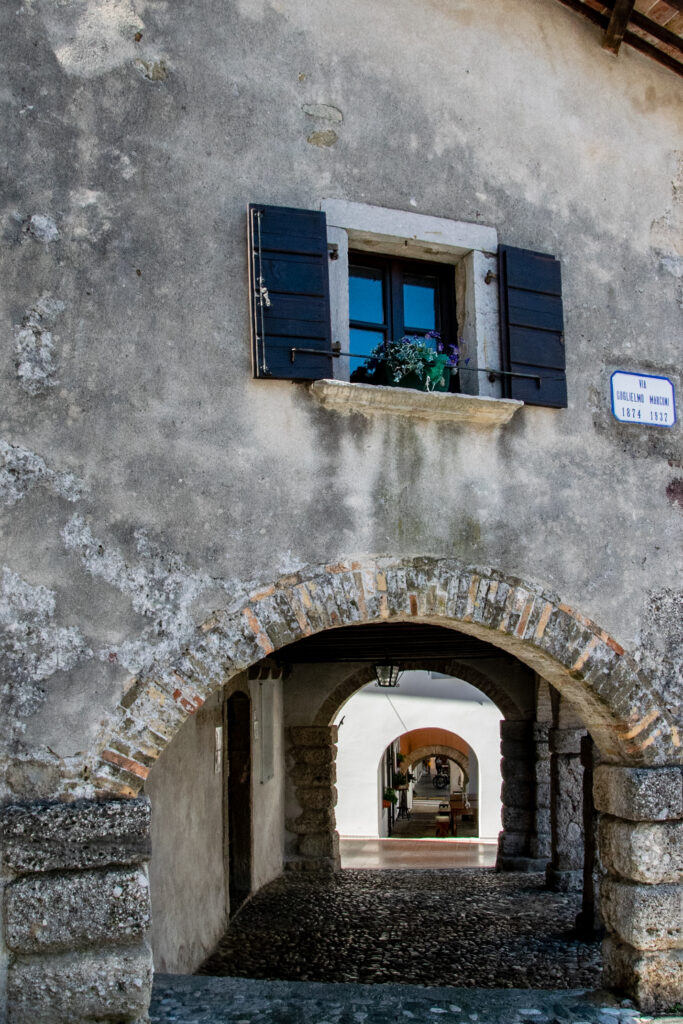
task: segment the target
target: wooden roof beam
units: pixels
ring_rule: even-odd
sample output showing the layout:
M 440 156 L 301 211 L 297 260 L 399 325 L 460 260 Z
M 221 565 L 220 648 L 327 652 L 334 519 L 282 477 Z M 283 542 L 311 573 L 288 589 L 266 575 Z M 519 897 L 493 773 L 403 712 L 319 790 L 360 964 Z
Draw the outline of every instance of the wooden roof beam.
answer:
M 626 31 L 624 38 L 625 42 L 654 60 L 672 70 L 679 75 L 683 75 L 683 63 L 653 45 L 631 31 Z M 580 14 L 585 18 L 604 30 L 608 27 L 609 20 L 607 14 L 602 14 L 590 7 L 582 0 L 557 0 L 563 5 Z M 675 0 L 675 3 L 683 5 L 683 0 Z M 604 6 L 607 10 L 607 3 L 612 0 L 605 0 Z M 673 0 L 667 1 L 673 4 Z M 632 23 L 636 24 L 635 18 Z
M 602 47 L 615 55 L 618 53 L 622 41 L 635 5 L 635 0 L 615 0 L 608 26 L 603 38 Z

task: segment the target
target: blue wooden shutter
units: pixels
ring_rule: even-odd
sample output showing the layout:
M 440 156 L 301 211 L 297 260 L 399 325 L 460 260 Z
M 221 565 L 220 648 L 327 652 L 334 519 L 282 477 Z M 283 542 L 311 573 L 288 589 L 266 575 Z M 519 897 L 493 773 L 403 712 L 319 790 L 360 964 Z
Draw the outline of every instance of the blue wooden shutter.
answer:
M 252 321 L 252 346 L 254 377 L 310 380 L 332 377 L 332 360 L 326 222 L 325 213 L 299 209 L 258 205 L 249 205 L 250 282 Z M 303 353 L 297 349 L 314 350 Z
M 567 406 L 567 398 L 560 263 L 554 256 L 502 245 L 499 249 L 499 272 L 501 311 L 501 334 L 503 370 L 524 376 L 504 376 L 506 395 L 529 404 L 560 408 Z

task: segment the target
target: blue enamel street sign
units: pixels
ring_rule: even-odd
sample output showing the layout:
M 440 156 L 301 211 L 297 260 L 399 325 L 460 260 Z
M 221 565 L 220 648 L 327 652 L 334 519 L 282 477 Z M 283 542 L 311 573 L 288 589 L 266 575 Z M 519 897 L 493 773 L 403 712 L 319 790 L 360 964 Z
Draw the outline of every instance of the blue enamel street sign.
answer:
M 611 395 L 612 411 L 615 418 L 621 422 L 668 427 L 672 427 L 676 421 L 675 397 L 673 383 L 669 378 L 641 373 L 632 373 L 617 371 L 611 375 Z

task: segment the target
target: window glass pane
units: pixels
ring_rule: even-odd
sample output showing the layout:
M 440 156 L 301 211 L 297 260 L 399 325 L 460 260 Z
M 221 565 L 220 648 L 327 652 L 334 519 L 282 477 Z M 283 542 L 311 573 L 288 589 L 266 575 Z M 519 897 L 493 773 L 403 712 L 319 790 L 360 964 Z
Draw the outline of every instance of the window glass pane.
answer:
M 384 342 L 384 332 L 357 328 L 350 328 L 350 351 L 355 355 L 349 359 L 351 372 L 364 363 L 364 356 L 369 355 L 375 347 Z
M 384 324 L 383 272 L 379 269 L 351 267 L 349 273 L 349 298 L 350 320 L 379 324 Z
M 404 314 L 404 326 L 407 333 L 411 328 L 421 331 L 432 330 L 436 329 L 436 314 L 437 284 L 436 279 L 412 277 L 406 275 L 404 279 L 403 292 Z

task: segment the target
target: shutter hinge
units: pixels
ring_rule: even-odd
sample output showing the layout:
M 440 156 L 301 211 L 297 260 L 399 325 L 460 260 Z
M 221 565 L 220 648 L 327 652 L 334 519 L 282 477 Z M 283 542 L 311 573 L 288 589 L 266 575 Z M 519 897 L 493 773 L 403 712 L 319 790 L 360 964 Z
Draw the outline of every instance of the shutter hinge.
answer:
M 498 274 L 494 273 L 489 269 L 484 277 L 484 281 L 487 285 L 491 283 L 492 280 L 498 280 Z
M 259 286 L 256 292 L 256 296 L 261 306 L 265 305 L 267 307 L 271 306 L 268 290 L 265 284 L 263 277 L 259 277 Z

